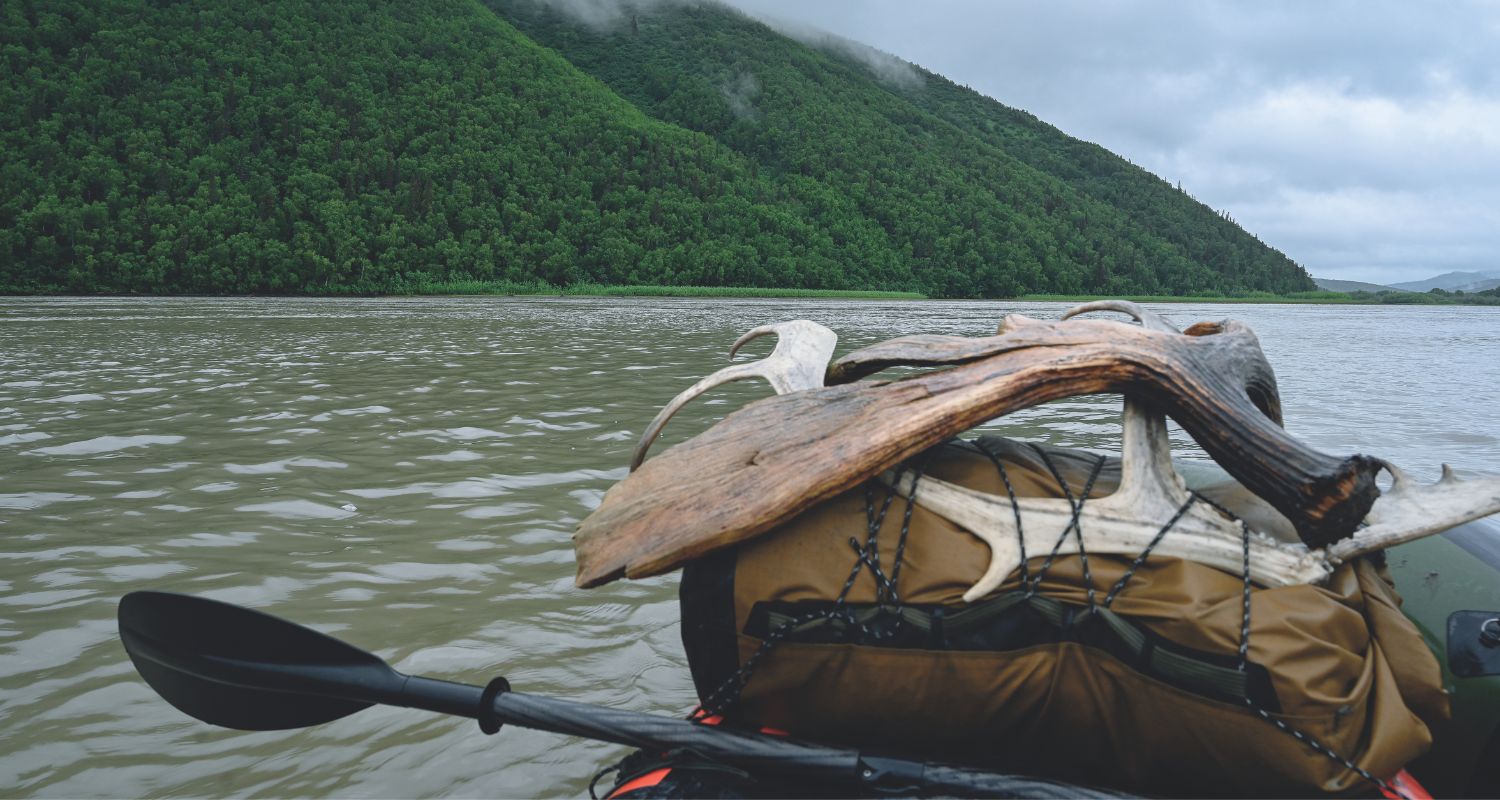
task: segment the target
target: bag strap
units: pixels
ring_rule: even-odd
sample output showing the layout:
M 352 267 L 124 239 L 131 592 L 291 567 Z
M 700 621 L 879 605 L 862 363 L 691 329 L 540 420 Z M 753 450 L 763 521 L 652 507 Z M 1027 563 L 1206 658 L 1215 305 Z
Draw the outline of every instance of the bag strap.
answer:
M 945 632 L 959 634 L 981 628 L 1020 605 L 1025 605 L 1056 629 L 1063 630 L 1079 624 L 1091 617 L 1097 617 L 1123 648 L 1150 673 L 1184 689 L 1243 701 L 1249 694 L 1249 674 L 1234 667 L 1220 665 L 1160 644 L 1137 624 L 1101 604 L 1090 607 L 1068 604 L 1048 596 L 1017 591 L 998 596 L 957 611 L 947 609 L 931 610 L 914 606 L 893 607 L 876 605 L 846 608 L 844 614 L 816 617 L 799 622 L 799 614 L 775 610 L 767 614 L 767 624 L 773 631 L 788 625 L 787 635 L 795 640 L 797 635 L 819 630 L 839 631 L 899 615 L 902 624 L 923 632 L 931 632 L 939 623 Z

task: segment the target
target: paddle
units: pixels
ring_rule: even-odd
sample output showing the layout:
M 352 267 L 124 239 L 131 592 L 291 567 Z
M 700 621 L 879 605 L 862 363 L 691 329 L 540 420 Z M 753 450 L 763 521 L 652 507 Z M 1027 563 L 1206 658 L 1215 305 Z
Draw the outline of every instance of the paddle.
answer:
M 804 743 L 788 738 L 705 726 L 686 721 L 511 692 L 503 678 L 484 688 L 400 673 L 375 656 L 336 639 L 266 614 L 205 598 L 143 590 L 124 596 L 117 611 L 121 638 L 132 661 L 146 682 L 176 708 L 204 722 L 244 730 L 292 729 L 332 721 L 376 704 L 404 706 L 477 719 L 488 734 L 497 731 L 502 723 L 656 750 L 687 748 L 702 756 L 756 772 L 812 782 L 849 784 L 869 791 L 1007 797 L 1119 797 L 1124 795 L 1060 783 L 910 760 L 869 756 L 856 751 Z

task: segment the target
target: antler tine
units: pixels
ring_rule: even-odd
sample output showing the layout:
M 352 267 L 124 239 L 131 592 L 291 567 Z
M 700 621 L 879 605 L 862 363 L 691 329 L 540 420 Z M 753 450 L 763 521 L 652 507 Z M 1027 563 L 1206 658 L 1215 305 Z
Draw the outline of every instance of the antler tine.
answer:
M 1169 515 L 1187 501 L 1188 495 L 1184 482 L 1173 466 L 1164 415 L 1138 399 L 1126 396 L 1123 413 L 1121 482 L 1116 497 L 1141 509 L 1143 518 Z M 1171 333 L 1181 333 L 1177 328 L 1163 317 L 1133 302 L 1122 300 L 1101 300 L 1076 306 L 1063 313 L 1062 319 L 1097 311 L 1112 311 L 1127 314 L 1149 330 Z
M 1403 471 L 1388 462 L 1381 461 L 1381 466 L 1392 475 L 1393 485 L 1377 499 L 1366 517 L 1367 526 L 1357 531 L 1351 536 L 1328 546 L 1329 559 L 1338 562 L 1434 534 L 1469 521 L 1500 512 L 1500 477 L 1487 477 L 1468 480 L 1459 480 L 1445 463 L 1438 481 L 1429 485 L 1422 485 L 1407 477 Z
M 1115 494 L 1117 501 L 1137 508 L 1144 519 L 1167 518 L 1189 498 L 1186 485 L 1172 463 L 1165 416 L 1142 401 L 1127 396 L 1123 405 L 1121 482 Z
M 1078 315 L 1096 311 L 1113 311 L 1126 314 L 1142 324 L 1145 329 L 1173 333 L 1182 332 L 1163 317 L 1133 302 L 1121 300 L 1102 300 L 1087 303 L 1071 308 L 1062 314 L 1061 319 L 1065 320 Z
M 1237 527 L 1213 509 L 1188 505 L 1189 496 L 1184 482 L 1172 463 L 1164 415 L 1143 401 L 1128 397 L 1124 402 L 1121 483 L 1113 494 L 1089 503 L 1078 512 L 1079 537 L 1087 537 L 1089 551 L 1119 554 L 1139 553 L 1152 542 L 1160 525 L 1171 519 L 1178 522 L 1173 537 L 1156 543 L 1161 554 L 1185 557 L 1229 570 L 1239 563 L 1241 545 Z M 1011 501 L 930 478 L 922 479 L 919 498 L 914 476 L 885 473 L 880 478 L 905 497 L 970 532 L 988 545 L 992 557 L 984 573 L 963 595 L 965 602 L 974 602 L 996 590 L 1021 561 L 1017 538 L 1027 539 L 1026 549 L 1050 546 L 1038 536 L 1055 536 L 1056 528 L 1068 525 L 1074 509 L 1068 500 L 1027 498 Z M 1276 585 L 1319 579 L 1328 573 L 1320 557 L 1259 538 L 1252 545 L 1258 559 L 1254 575 L 1260 582 Z M 1077 539 L 1068 538 L 1052 545 L 1058 553 L 1075 554 L 1081 545 Z M 1015 516 L 1025 521 L 1018 531 Z
M 731 347 L 729 355 L 732 359 L 744 344 L 763 335 L 776 334 L 779 339 L 771 354 L 758 361 L 726 367 L 696 382 L 668 402 L 647 426 L 632 456 L 630 471 L 634 471 L 641 465 L 651 445 L 669 420 L 688 402 L 715 387 L 733 381 L 759 377 L 767 381 L 778 395 L 823 386 L 824 374 L 837 342 L 837 335 L 831 330 L 810 320 L 794 320 L 756 327 L 738 338 Z
M 928 476 L 918 482 L 913 474 L 887 471 L 879 479 L 897 493 L 982 540 L 990 549 L 990 560 L 982 576 L 963 595 L 964 602 L 973 603 L 994 592 L 1021 563 L 1019 541 L 1024 539 L 1026 552 L 1070 555 L 1079 552 L 1079 540 L 1071 535 L 1057 542 L 1058 532 L 1071 528 L 1076 512 L 1067 499 L 1027 497 L 1010 498 L 971 489 Z M 1179 517 L 1175 509 L 1146 515 L 1132 500 L 1117 493 L 1088 502 L 1075 518 L 1087 541 L 1087 552 L 1134 556 L 1151 546 L 1157 555 L 1191 560 L 1237 574 L 1243 569 L 1243 541 L 1240 527 L 1214 509 L 1201 503 L 1190 505 Z M 1330 571 L 1322 551 L 1310 551 L 1300 545 L 1282 544 L 1260 534 L 1250 538 L 1252 580 L 1268 587 L 1317 582 L 1327 578 Z M 1176 520 L 1168 535 L 1158 538 L 1163 524 L 1175 516 Z

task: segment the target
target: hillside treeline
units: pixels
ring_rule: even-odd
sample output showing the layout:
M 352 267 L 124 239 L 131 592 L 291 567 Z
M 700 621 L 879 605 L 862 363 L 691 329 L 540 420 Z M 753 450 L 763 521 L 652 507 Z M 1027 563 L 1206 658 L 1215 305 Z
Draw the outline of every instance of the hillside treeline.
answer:
M 537 6 L 490 8 L 474 2 L 302 2 L 147 4 L 117 0 L 20 0 L 0 7 L 0 106 L 8 110 L 0 126 L 0 291 L 199 293 L 402 292 L 444 280 L 905 290 L 943 296 L 1000 296 L 1031 292 L 1177 293 L 1311 288 L 1297 265 L 1160 180 L 992 101 L 925 74 L 920 86 L 891 87 L 850 58 L 796 42 L 718 7 L 656 5 L 609 28 L 590 28 Z

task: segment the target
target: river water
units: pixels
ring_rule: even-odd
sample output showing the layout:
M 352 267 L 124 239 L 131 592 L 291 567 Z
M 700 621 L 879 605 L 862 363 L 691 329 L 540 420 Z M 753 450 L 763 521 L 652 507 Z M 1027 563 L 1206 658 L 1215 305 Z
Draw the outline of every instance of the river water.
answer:
M 839 352 L 908 332 L 988 335 L 1005 312 L 1054 319 L 1066 306 L 1034 303 L 532 298 L 316 299 L 0 299 L 0 795 L 59 797 L 182 796 L 581 796 L 594 772 L 623 753 L 618 747 L 517 729 L 484 738 L 470 721 L 378 707 L 330 724 L 294 732 L 236 733 L 197 723 L 169 707 L 138 679 L 115 636 L 115 604 L 128 590 L 155 588 L 206 595 L 287 616 L 373 651 L 404 671 L 479 684 L 501 673 L 519 690 L 642 711 L 681 715 L 695 702 L 679 639 L 674 576 L 575 590 L 570 532 L 625 470 L 636 437 L 658 408 L 683 387 L 723 364 L 728 343 L 755 324 L 795 318 L 818 320 L 841 334 Z M 1500 473 L 1500 308 L 1204 304 L 1154 307 L 1180 325 L 1232 316 L 1253 325 L 1279 377 L 1289 430 L 1321 450 L 1381 455 L 1430 480 L 1445 460 L 1464 474 Z M 1098 449 L 1118 448 L 1118 403 L 1100 398 L 1063 402 L 988 426 L 1009 434 Z M 749 383 L 723 388 L 678 416 L 657 448 L 679 441 L 768 389 Z

